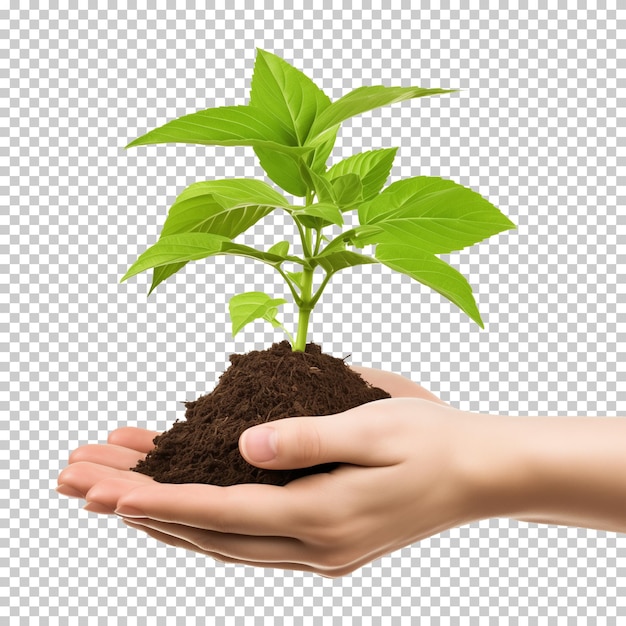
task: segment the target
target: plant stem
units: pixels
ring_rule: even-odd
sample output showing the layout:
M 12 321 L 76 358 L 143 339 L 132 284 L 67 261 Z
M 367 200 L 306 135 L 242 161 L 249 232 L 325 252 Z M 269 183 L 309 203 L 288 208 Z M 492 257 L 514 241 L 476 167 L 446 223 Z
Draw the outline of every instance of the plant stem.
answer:
M 301 303 L 299 306 L 299 315 L 296 340 L 295 345 L 293 345 L 293 351 L 297 351 L 304 352 L 306 348 L 306 344 L 308 331 L 308 325 L 311 312 L 313 308 L 312 297 L 313 274 L 314 270 L 310 269 L 304 269 L 302 278 Z
M 300 298 L 300 302 L 296 302 L 299 309 L 299 314 L 296 340 L 292 347 L 293 351 L 304 352 L 306 347 L 309 320 L 314 304 L 312 297 L 313 276 L 314 270 L 306 267 L 302 271 L 302 280 Z M 313 252 L 312 243 L 312 229 L 307 227 L 302 228 L 297 220 L 296 220 L 301 236 L 304 254 L 306 260 L 310 259 L 317 251 L 319 244 L 319 231 L 315 252 Z M 313 201 L 314 192 L 310 190 L 306 193 L 305 206 L 309 206 Z

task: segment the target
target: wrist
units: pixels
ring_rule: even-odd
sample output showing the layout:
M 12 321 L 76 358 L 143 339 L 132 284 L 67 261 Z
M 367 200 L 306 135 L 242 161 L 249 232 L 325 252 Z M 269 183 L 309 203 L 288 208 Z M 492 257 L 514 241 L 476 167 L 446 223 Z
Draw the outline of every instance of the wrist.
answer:
M 457 468 L 467 495 L 468 516 L 473 521 L 495 517 L 520 517 L 531 512 L 533 496 L 533 490 L 537 477 L 537 468 L 528 452 L 528 427 L 523 418 L 466 412 L 457 432 L 459 454 Z
M 626 437 L 626 420 L 618 418 L 584 417 L 515 417 L 467 414 L 469 418 L 459 432 L 464 444 L 461 467 L 468 485 L 471 518 L 475 520 L 493 517 L 509 517 L 530 522 L 586 527 L 626 533 L 626 457 L 623 450 Z

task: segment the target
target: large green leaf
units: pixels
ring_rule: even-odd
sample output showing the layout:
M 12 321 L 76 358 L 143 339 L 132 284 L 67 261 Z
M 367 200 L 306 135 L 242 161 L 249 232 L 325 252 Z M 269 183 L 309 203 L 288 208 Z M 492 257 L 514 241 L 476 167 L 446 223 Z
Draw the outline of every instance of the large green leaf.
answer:
M 161 238 L 143 253 L 139 257 L 122 278 L 121 282 L 143 271 L 157 267 L 176 263 L 183 264 L 192 260 L 197 260 L 220 253 L 223 244 L 229 242 L 228 238 L 219 235 L 204 233 L 184 233 Z
M 307 137 L 312 124 L 318 115 L 331 104 L 330 99 L 311 79 L 279 57 L 258 48 L 251 85 L 250 105 L 267 111 L 288 134 L 296 137 L 297 145 L 303 145 Z
M 328 132 L 338 124 L 350 118 L 380 107 L 414 98 L 453 92 L 457 90 L 429 89 L 414 87 L 363 86 L 352 91 L 333 103 L 318 116 L 312 126 L 307 139 L 307 144 L 316 145 L 325 140 Z
M 232 297 L 229 302 L 229 309 L 232 325 L 232 335 L 235 336 L 243 327 L 257 319 L 263 319 L 270 322 L 275 327 L 280 327 L 282 326 L 275 317 L 279 306 L 287 302 L 281 298 L 274 299 L 262 292 L 249 292 L 247 293 L 239 294 Z
M 189 261 L 201 259 L 220 254 L 229 254 L 247 257 L 262 261 L 274 267 L 278 267 L 285 261 L 303 264 L 302 260 L 298 257 L 261 251 L 249 246 L 234 243 L 229 238 L 211 233 L 188 232 L 162 237 L 145 251 L 139 257 L 122 278 L 121 282 L 145 270 L 164 267 L 169 269 L 154 274 L 151 292 L 161 282 L 183 267 Z M 179 266 L 173 270 L 174 265 Z
M 279 57 L 266 51 L 258 49 L 251 86 L 250 105 L 267 112 L 289 137 L 295 137 L 295 145 L 302 146 L 317 115 L 331 104 L 330 99 L 311 79 Z M 300 173 L 301 151 L 278 151 L 258 145 L 255 151 L 262 167 L 272 181 L 289 193 L 301 197 L 306 195 L 308 188 Z M 325 163 L 334 145 L 336 134 L 331 131 L 327 140 L 317 147 L 314 156 L 307 161 L 316 169 L 325 169 Z
M 484 326 L 473 295 L 471 287 L 463 275 L 455 269 L 438 258 L 420 248 L 411 245 L 399 244 L 381 244 L 376 247 L 375 256 L 377 260 L 394 270 L 408 275 L 417 281 L 433 289 L 455 304 L 482 328 Z
M 155 129 L 136 139 L 126 146 L 127 148 L 136 146 L 169 143 L 182 143 L 229 146 L 250 146 L 261 148 L 269 148 L 279 151 L 297 147 L 298 143 L 297 137 L 282 125 L 267 111 L 261 108 L 249 106 L 228 106 L 202 110 L 171 121 Z M 308 148 L 299 148 L 299 153 L 306 153 Z
M 368 201 L 380 192 L 388 177 L 398 148 L 390 148 L 369 151 L 353 155 L 333 165 L 326 174 L 326 179 L 331 180 L 350 174 L 356 174 L 362 182 L 362 200 Z
M 371 201 L 359 206 L 359 220 L 362 225 L 374 225 L 380 227 L 381 231 L 368 237 L 362 237 L 363 243 L 406 243 L 432 253 L 446 253 L 465 248 L 502 231 L 515 228 L 514 224 L 493 205 L 479 194 L 452 181 L 434 177 L 417 177 L 402 180 L 392 184 Z
M 184 262 L 172 263 L 155 267 L 154 266 L 151 285 L 148 296 L 154 291 L 159 284 L 171 276 L 176 273 L 186 265 L 188 261 L 182 261 Z
M 277 207 L 290 207 L 289 202 L 280 194 L 263 182 L 252 179 L 230 179 L 226 180 L 202 181 L 191 185 L 180 194 L 170 209 L 160 236 L 167 236 L 183 232 L 207 232 L 225 236 L 231 239 L 242 233 Z

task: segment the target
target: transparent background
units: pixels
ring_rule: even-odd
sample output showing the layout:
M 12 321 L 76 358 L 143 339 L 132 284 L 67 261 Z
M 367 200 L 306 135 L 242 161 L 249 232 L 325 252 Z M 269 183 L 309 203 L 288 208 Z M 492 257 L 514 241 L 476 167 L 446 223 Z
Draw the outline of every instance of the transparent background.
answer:
M 270 269 L 248 260 L 215 259 L 193 263 L 147 298 L 148 274 L 119 285 L 126 268 L 156 237 L 173 198 L 189 183 L 219 177 L 263 176 L 250 149 L 171 145 L 123 150 L 127 142 L 169 119 L 207 107 L 246 103 L 256 46 L 277 53 L 312 77 L 334 99 L 363 83 L 458 88 L 460 93 L 409 102 L 364 115 L 343 126 L 333 160 L 363 149 L 399 146 L 392 179 L 424 174 L 451 178 L 484 194 L 519 226 L 446 259 L 469 278 L 487 329 L 482 330 L 438 294 L 381 266 L 361 267 L 335 277 L 312 321 L 312 337 L 329 353 L 412 377 L 457 407 L 479 413 L 626 415 L 625 178 L 618 178 L 618 147 L 624 148 L 624 9 L 573 9 L 501 10 L 462 2 L 445 9 L 416 8 L 412 2 L 383 2 L 381 10 L 325 1 L 296 10 L 289 4 L 240 2 L 241 10 L 24 9 L 16 2 L 0 12 L 2 248 L 2 473 L 3 522 L 0 622 L 14 624 L 157 624 L 403 624 L 532 624 L 617 623 L 626 616 L 626 540 L 623 535 L 494 519 L 446 532 L 385 557 L 341 579 L 228 565 L 161 545 L 113 520 L 84 512 L 79 501 L 60 497 L 52 490 L 71 450 L 88 442 L 103 441 L 110 430 L 125 424 L 163 430 L 183 414 L 180 402 L 210 391 L 232 353 L 264 348 L 281 336 L 260 323 L 231 339 L 227 298 L 251 286 L 279 297 L 285 291 Z M 281 215 L 267 218 L 241 241 L 262 247 L 294 233 Z

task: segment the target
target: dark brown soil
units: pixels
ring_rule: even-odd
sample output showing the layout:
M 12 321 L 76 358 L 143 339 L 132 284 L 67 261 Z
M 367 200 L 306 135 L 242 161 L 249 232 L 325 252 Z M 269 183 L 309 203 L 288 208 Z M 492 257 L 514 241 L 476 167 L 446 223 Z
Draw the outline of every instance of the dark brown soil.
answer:
M 312 468 L 280 471 L 259 469 L 248 464 L 239 453 L 238 444 L 241 433 L 251 426 L 287 417 L 336 414 L 367 402 L 390 397 L 384 390 L 369 385 L 342 360 L 322 353 L 317 344 L 308 344 L 305 352 L 293 352 L 289 343 L 285 340 L 264 351 L 255 351 L 242 355 L 230 355 L 231 366 L 222 374 L 213 392 L 186 403 L 185 421 L 176 421 L 170 430 L 154 439 L 155 447 L 133 470 L 153 477 L 157 482 L 178 483 L 202 483 L 226 486 L 241 483 L 261 483 L 283 485 L 302 476 L 331 470 L 336 465 L 319 465 Z

